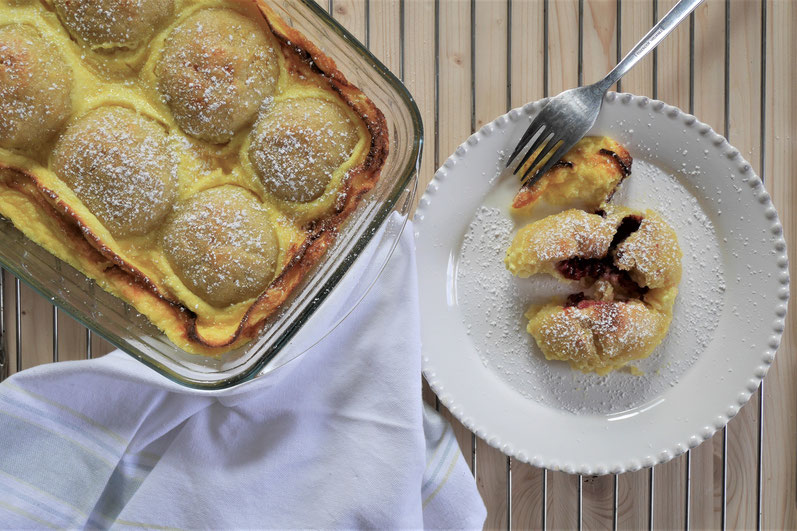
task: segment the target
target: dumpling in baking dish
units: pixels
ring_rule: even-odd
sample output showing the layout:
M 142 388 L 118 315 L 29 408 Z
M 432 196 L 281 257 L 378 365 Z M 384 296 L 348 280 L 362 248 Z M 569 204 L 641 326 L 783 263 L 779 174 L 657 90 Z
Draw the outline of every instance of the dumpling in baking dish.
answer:
M 357 127 L 344 113 L 339 106 L 325 99 L 310 97 L 282 100 L 274 103 L 256 124 L 253 130 L 249 150 L 249 159 L 256 173 L 268 191 L 284 201 L 309 202 L 321 196 L 326 189 L 335 170 L 351 157 L 359 138 Z
M 90 111 L 69 126 L 57 143 L 51 158 L 51 168 L 74 192 L 83 203 L 116 238 L 147 234 L 158 227 L 169 212 L 176 196 L 177 186 L 176 163 L 170 153 L 166 132 L 160 124 L 126 107 L 104 106 Z
M 61 128 L 71 112 L 71 100 L 72 78 L 71 72 L 60 52 L 33 27 L 26 24 L 10 24 L 0 27 L 0 147 L 28 150 L 39 148 L 53 137 Z
M 151 38 L 155 29 L 161 26 L 174 12 L 174 0 L 54 0 L 54 6 L 65 27 L 74 35 L 94 49 L 130 48 L 135 49 Z
M 176 274 L 192 292 L 213 306 L 224 307 L 256 297 L 266 289 L 275 275 L 279 250 L 279 243 L 268 214 L 253 194 L 237 186 L 226 185 L 202 191 L 176 206 L 174 213 L 169 219 L 164 232 L 163 250 Z
M 279 75 L 279 64 L 277 52 L 261 26 L 254 21 L 231 9 L 204 9 L 193 14 L 174 29 L 166 39 L 161 57 L 155 68 L 159 91 L 178 124 L 187 134 L 206 141 L 219 144 L 229 141 L 236 132 L 253 122 L 261 105 L 273 96 Z
M 626 149 L 610 137 L 584 137 L 532 186 L 523 186 L 513 200 L 512 207 L 515 211 L 530 210 L 540 199 L 552 205 L 578 206 L 588 210 L 595 210 L 602 203 L 609 200 L 619 185 L 631 172 L 632 158 Z M 518 172 L 521 176 L 537 157 L 535 152 Z M 541 163 L 547 162 L 547 157 Z

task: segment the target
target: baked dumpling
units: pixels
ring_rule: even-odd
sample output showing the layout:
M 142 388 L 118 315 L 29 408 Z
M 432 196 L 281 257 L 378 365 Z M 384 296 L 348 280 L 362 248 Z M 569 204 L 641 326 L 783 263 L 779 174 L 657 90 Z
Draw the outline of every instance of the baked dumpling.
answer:
M 249 150 L 249 159 L 256 173 L 268 191 L 279 198 L 287 201 L 304 202 L 312 201 L 324 193 L 334 171 L 350 157 L 359 139 L 357 128 L 337 105 L 324 99 L 310 97 L 298 99 L 289 99 L 275 102 L 256 124 L 252 132 Z
M 51 166 L 56 175 L 67 184 L 84 204 L 116 238 L 147 234 L 160 225 L 171 209 L 177 190 L 176 162 L 170 153 L 166 131 L 160 124 L 125 107 L 103 106 L 90 111 L 68 127 L 57 143 L 52 155 Z
M 150 39 L 156 29 L 161 26 L 174 12 L 174 0 L 54 0 L 54 5 L 64 25 L 72 35 L 78 38 L 94 49 L 107 49 L 120 48 L 135 49 Z
M 626 149 L 611 138 L 590 136 L 581 140 L 532 186 L 522 186 L 512 202 L 512 209 L 516 210 L 533 208 L 536 202 L 541 199 L 552 205 L 574 205 L 577 201 L 585 210 L 595 210 L 602 203 L 609 200 L 619 185 L 631 172 L 632 158 Z M 538 156 L 534 152 L 518 173 L 522 176 Z M 547 157 L 541 163 L 547 162 Z
M 626 365 L 630 361 L 647 357 L 664 338 L 672 318 L 672 311 L 681 275 L 681 252 L 675 232 L 658 214 L 651 210 L 643 212 L 604 204 L 594 215 L 574 209 L 547 217 L 523 227 L 517 234 L 506 255 L 506 266 L 513 274 L 523 277 L 538 273 L 548 273 L 563 281 L 578 281 L 584 291 L 571 295 L 565 303 L 553 302 L 543 306 L 532 306 L 525 315 L 530 320 L 527 329 L 548 359 L 568 361 L 572 367 L 582 371 L 603 374 Z
M 508 250 L 505 259 L 506 267 L 512 274 L 523 278 L 542 272 L 556 275 L 556 267 L 559 262 L 574 258 L 589 259 L 599 259 L 605 257 L 616 233 L 617 223 L 615 218 L 609 218 L 575 209 L 571 209 L 544 218 L 527 225 L 519 230 Z
M 231 9 L 203 9 L 190 16 L 173 30 L 166 39 L 161 57 L 155 68 L 158 89 L 178 124 L 187 134 L 206 141 L 219 144 L 229 141 L 236 132 L 253 121 L 261 105 L 273 96 L 279 75 L 279 62 L 277 52 L 261 27 L 254 21 Z
M 175 273 L 192 292 L 213 306 L 224 307 L 256 297 L 265 290 L 274 277 L 279 253 L 279 243 L 268 214 L 253 194 L 235 185 L 225 185 L 200 192 L 176 207 L 165 228 L 163 240 L 163 249 Z
M 566 361 L 575 369 L 585 372 L 595 372 L 600 375 L 621 368 L 630 362 L 648 357 L 665 336 L 672 318 L 672 310 L 677 288 L 671 287 L 656 295 L 661 304 L 654 306 L 641 300 L 612 301 L 571 298 L 566 304 L 551 303 L 540 307 L 531 307 L 525 315 L 529 320 L 527 330 L 533 337 L 547 359 Z
M 657 288 L 677 285 L 680 280 L 682 271 L 681 266 L 682 252 L 679 246 L 675 232 L 657 213 L 651 210 L 646 210 L 638 228 L 617 245 L 614 251 L 614 264 L 620 269 L 628 272 L 630 276 L 637 284 L 650 288 Z
M 63 57 L 54 45 L 45 40 L 35 28 L 26 24 L 10 24 L 0 27 L 0 147 L 27 150 L 38 148 L 49 140 L 61 129 L 71 112 L 72 75 Z

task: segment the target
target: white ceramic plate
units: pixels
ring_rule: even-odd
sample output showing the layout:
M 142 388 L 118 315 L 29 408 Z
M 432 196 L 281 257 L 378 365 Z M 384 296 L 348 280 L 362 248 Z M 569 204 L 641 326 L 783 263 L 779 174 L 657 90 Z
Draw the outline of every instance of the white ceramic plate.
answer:
M 622 370 L 603 377 L 572 371 L 566 363 L 546 361 L 525 328 L 524 310 L 529 304 L 578 290 L 542 276 L 516 279 L 505 270 L 503 256 L 517 228 L 507 211 L 518 181 L 502 171 L 507 156 L 545 100 L 509 112 L 470 137 L 444 164 L 426 190 L 415 217 L 422 326 L 423 362 L 425 377 L 442 402 L 466 426 L 499 450 L 533 465 L 583 474 L 619 473 L 665 462 L 706 440 L 727 423 L 756 390 L 772 362 L 783 331 L 789 290 L 788 265 L 782 229 L 768 193 L 741 154 L 705 124 L 669 105 L 637 96 L 609 93 L 592 134 L 612 136 L 626 147 L 634 158 L 632 172 L 612 201 L 641 209 L 654 208 L 675 227 L 684 254 L 683 275 L 669 335 L 648 359 L 636 364 L 645 374 L 639 377 Z

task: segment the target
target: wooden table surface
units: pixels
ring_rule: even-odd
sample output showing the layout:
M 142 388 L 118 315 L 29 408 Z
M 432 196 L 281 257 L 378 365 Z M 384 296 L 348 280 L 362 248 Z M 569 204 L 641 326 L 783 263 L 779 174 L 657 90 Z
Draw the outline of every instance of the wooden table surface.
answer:
M 321 0 L 323 6 L 408 85 L 423 113 L 426 140 L 419 190 L 423 190 L 438 166 L 472 132 L 509 109 L 585 82 L 597 81 L 676 1 L 672 0 Z M 454 426 L 464 454 L 470 462 L 488 510 L 487 528 L 646 528 L 797 528 L 797 346 L 794 335 L 797 316 L 791 303 L 784 340 L 763 387 L 722 432 L 689 453 L 666 464 L 620 476 L 582 477 L 545 471 L 509 458 L 474 436 L 444 411 Z M 797 96 L 797 4 L 791 0 L 706 0 L 696 13 L 622 80 L 619 90 L 660 99 L 689 111 L 729 138 L 759 173 L 777 205 L 794 265 L 797 156 Z M 3 301 L 10 372 L 15 372 L 18 340 L 23 368 L 60 359 L 78 359 L 107 352 L 111 345 L 94 336 L 5 272 Z M 426 400 L 436 402 L 426 387 Z

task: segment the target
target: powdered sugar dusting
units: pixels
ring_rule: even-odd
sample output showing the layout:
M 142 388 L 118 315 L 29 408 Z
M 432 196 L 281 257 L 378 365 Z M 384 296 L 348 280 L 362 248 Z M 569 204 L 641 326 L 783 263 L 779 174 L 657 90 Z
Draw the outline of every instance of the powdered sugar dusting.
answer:
M 159 27 L 174 11 L 174 0 L 95 0 L 89 1 L 55 0 L 54 4 L 66 27 L 74 34 L 94 48 L 112 48 L 117 47 L 136 48 L 151 36 L 155 28 Z
M 602 376 L 572 371 L 566 363 L 546 361 L 533 339 L 525 330 L 527 321 L 523 314 L 531 304 L 543 304 L 556 297 L 560 300 L 579 289 L 559 282 L 546 275 L 538 275 L 525 279 L 513 277 L 504 267 L 504 255 L 517 227 L 504 209 L 483 206 L 477 210 L 464 237 L 457 265 L 457 298 L 465 327 L 483 363 L 526 398 L 574 413 L 603 414 L 628 410 L 650 401 L 678 382 L 694 363 L 712 339 L 722 311 L 725 283 L 720 247 L 711 222 L 698 201 L 679 179 L 642 160 L 635 159 L 632 174 L 614 197 L 613 202 L 640 210 L 650 208 L 657 211 L 674 228 L 683 252 L 683 275 L 675 305 L 673 320 L 667 337 L 648 359 L 632 363 L 645 374 L 636 376 L 625 370 Z M 487 198 L 485 204 L 497 204 Z
M 72 84 L 71 74 L 61 54 L 31 26 L 24 24 L 10 24 L 0 28 L 0 147 L 28 149 L 33 145 L 38 145 L 49 140 L 63 124 L 71 111 L 70 93 Z
M 156 68 L 158 87 L 164 102 L 168 105 L 181 128 L 190 135 L 215 143 L 225 143 L 240 129 L 252 122 L 261 106 L 268 103 L 273 95 L 279 73 L 277 53 L 267 38 L 265 32 L 253 21 L 230 9 L 208 9 L 197 12 L 172 31 L 166 40 L 164 52 Z

